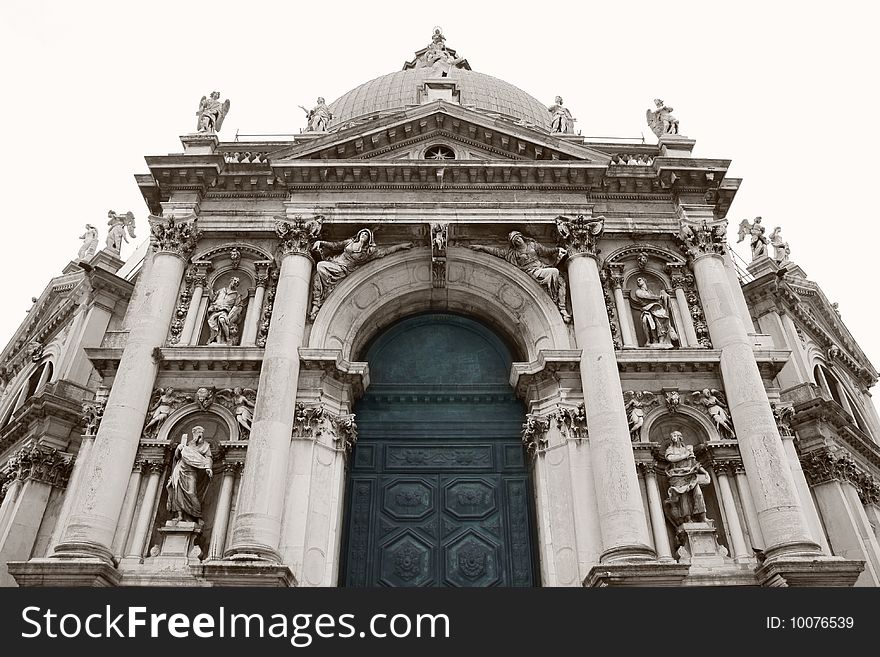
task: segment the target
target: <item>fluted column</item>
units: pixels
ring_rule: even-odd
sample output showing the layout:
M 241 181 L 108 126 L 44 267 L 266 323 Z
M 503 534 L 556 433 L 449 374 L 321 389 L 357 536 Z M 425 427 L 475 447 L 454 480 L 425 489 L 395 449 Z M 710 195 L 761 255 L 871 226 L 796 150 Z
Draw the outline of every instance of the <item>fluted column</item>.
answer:
M 280 220 L 276 222 L 276 231 L 281 240 L 282 259 L 275 294 L 272 319 L 267 337 L 251 434 L 239 496 L 239 502 L 231 539 L 225 555 L 235 558 L 258 558 L 280 563 L 279 547 L 285 488 L 299 374 L 299 348 L 303 341 L 313 262 L 308 252 L 320 228 L 320 220 L 306 221 L 299 216 L 290 221 Z
M 255 262 L 256 278 L 255 282 L 256 286 L 254 296 L 248 307 L 244 323 L 244 331 L 240 343 L 241 346 L 254 346 L 255 344 L 265 296 L 265 292 L 268 282 L 268 268 L 271 262 Z
M 666 524 L 657 477 L 652 464 L 644 464 L 645 483 L 648 500 L 648 504 L 655 549 L 659 561 L 673 561 Z
M 597 242 L 604 228 L 604 216 L 595 219 L 579 216 L 567 225 L 568 274 L 576 340 L 581 352 L 580 371 L 589 430 L 590 453 L 595 475 L 596 495 L 603 546 L 600 562 L 654 559 L 655 554 L 651 547 L 632 449 L 627 418 L 623 402 L 613 341 L 607 317 L 597 258 Z
M 671 264 L 666 267 L 670 271 L 676 302 L 674 305 L 678 308 L 680 319 L 679 329 L 684 335 L 686 346 L 696 347 L 700 346 L 699 340 L 696 334 L 695 326 L 690 312 L 690 308 L 684 288 L 686 277 L 690 274 L 685 273 L 683 265 L 675 265 Z
M 694 263 L 694 271 L 709 331 L 714 347 L 721 351 L 720 364 L 723 379 L 746 473 L 753 484 L 752 491 L 761 531 L 766 542 L 767 559 L 795 556 L 821 555 L 821 550 L 811 537 L 801 507 L 796 488 L 757 364 L 747 330 L 738 311 L 722 255 L 726 249 L 726 227 L 722 225 L 709 226 L 704 220 L 701 225 L 685 224 L 682 229 L 682 239 Z
M 136 523 L 128 549 L 126 557 L 139 560 L 145 555 L 145 543 L 148 539 L 155 508 L 161 476 L 164 469 L 164 464 L 158 461 L 151 461 L 144 464 L 148 472 L 144 493 L 139 510 Z
M 180 343 L 182 346 L 191 345 L 197 340 L 197 323 L 202 300 L 204 295 L 204 291 L 207 284 L 207 273 L 212 264 L 208 262 L 200 262 L 192 264 L 193 289 L 191 297 L 180 338 Z
M 96 557 L 112 565 L 112 544 L 158 367 L 153 351 L 164 344 L 177 302 L 178 291 L 187 259 L 195 246 L 200 232 L 194 214 L 182 219 L 150 217 L 152 247 L 155 251 L 149 275 L 139 283 L 143 286 L 142 304 L 136 317 L 132 318 L 130 332 L 114 381 L 92 451 L 93 455 L 83 476 L 83 493 L 78 496 L 69 522 L 55 551 L 55 557 Z
M 630 307 L 626 300 L 623 291 L 624 276 L 623 275 L 623 265 L 609 265 L 608 269 L 612 286 L 615 305 L 620 326 L 620 330 L 623 347 L 637 347 L 638 345 L 633 332 L 633 325 Z
M 232 500 L 232 494 L 238 463 L 225 465 L 213 523 L 208 559 L 221 559 L 223 555 Z
M 733 556 L 737 562 L 747 561 L 750 556 L 750 552 L 745 542 L 737 508 L 730 483 L 728 473 L 733 471 L 735 464 L 719 463 L 713 467 L 732 543 Z

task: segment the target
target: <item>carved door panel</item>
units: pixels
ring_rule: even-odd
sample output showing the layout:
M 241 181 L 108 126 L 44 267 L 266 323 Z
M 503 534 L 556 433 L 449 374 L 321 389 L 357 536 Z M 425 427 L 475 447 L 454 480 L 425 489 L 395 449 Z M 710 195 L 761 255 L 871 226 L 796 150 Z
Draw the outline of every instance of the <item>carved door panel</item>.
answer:
M 375 379 L 356 410 L 360 436 L 351 460 L 342 582 L 349 586 L 452 586 L 533 586 L 535 580 L 530 483 L 519 435 L 524 411 L 504 379 L 486 381 L 486 371 L 505 372 L 510 365 L 484 367 L 486 335 L 498 340 L 482 327 L 475 337 L 470 320 L 432 315 L 433 324 L 422 315 L 413 322 L 425 330 L 406 333 L 411 343 L 434 340 L 446 330 L 446 343 L 422 350 L 420 367 L 410 371 L 415 378 L 426 371 L 443 371 L 443 380 L 405 382 L 389 381 L 382 375 L 389 370 L 408 376 L 398 361 L 386 368 L 381 358 L 368 357 Z M 445 362 L 433 370 L 424 357 L 426 352 Z M 408 358 L 408 351 L 397 349 L 396 359 Z

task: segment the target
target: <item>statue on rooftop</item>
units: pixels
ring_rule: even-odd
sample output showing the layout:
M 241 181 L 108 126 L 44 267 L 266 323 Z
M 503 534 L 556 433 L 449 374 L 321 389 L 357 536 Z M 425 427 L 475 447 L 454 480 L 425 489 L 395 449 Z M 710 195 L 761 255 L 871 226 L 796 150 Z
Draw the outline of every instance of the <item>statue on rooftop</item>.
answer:
M 783 240 L 780 235 L 781 227 L 775 227 L 769 237 L 769 243 L 774 249 L 773 259 L 777 262 L 778 265 L 783 265 L 789 263 L 790 249 L 788 243 Z
M 229 110 L 230 102 L 228 99 L 222 102 L 219 100 L 220 96 L 220 92 L 214 91 L 208 96 L 203 96 L 200 102 L 197 114 L 198 119 L 197 124 L 197 129 L 198 133 L 214 134 L 220 131 L 224 119 Z
M 432 36 L 432 41 L 417 65 L 420 67 L 426 67 L 432 69 L 432 77 L 447 77 L 449 72 L 453 68 L 459 68 L 465 62 L 464 58 L 457 57 L 445 47 L 445 38 L 440 27 L 435 27 Z
M 332 118 L 332 114 L 327 106 L 323 97 L 318 97 L 316 106 L 310 110 L 305 107 L 300 105 L 307 115 L 307 131 L 312 132 L 327 132 Z
M 765 234 L 765 229 L 761 224 L 762 219 L 759 215 L 751 222 L 744 218 L 739 225 L 737 244 L 741 242 L 748 236 L 750 236 L 750 246 L 753 261 L 758 259 L 767 255 L 767 250 L 768 240 Z
M 574 120 L 568 108 L 563 107 L 563 100 L 561 96 L 555 96 L 554 104 L 547 108 L 551 115 L 551 133 L 574 133 Z
M 134 231 L 135 223 L 135 218 L 132 212 L 127 212 L 123 215 L 119 215 L 114 211 L 110 210 L 108 214 L 109 219 L 108 224 L 108 234 L 106 240 L 106 250 L 111 252 L 119 257 L 123 241 L 127 243 L 126 230 L 129 237 L 136 238 Z
M 84 241 L 80 248 L 77 256 L 79 260 L 88 260 L 94 255 L 97 249 L 98 237 L 98 232 L 97 228 L 90 224 L 86 224 L 84 234 L 78 238 Z
M 666 106 L 663 100 L 659 99 L 653 99 L 657 110 L 646 110 L 646 116 L 648 125 L 658 138 L 667 134 L 679 135 L 679 121 L 672 114 L 673 108 Z

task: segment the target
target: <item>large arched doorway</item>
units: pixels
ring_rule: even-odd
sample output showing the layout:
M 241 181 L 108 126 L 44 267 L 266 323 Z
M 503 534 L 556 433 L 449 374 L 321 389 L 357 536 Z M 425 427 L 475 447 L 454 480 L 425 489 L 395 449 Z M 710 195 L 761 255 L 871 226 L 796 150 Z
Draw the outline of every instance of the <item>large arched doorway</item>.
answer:
M 356 408 L 359 436 L 352 460 L 347 496 L 346 537 L 343 548 L 342 583 L 348 586 L 531 586 L 536 583 L 531 498 L 528 472 L 519 436 L 524 418 L 524 409 L 508 382 L 512 354 L 502 341 L 482 324 L 457 315 L 433 313 L 403 319 L 380 335 L 368 348 L 364 359 L 370 365 L 370 386 Z

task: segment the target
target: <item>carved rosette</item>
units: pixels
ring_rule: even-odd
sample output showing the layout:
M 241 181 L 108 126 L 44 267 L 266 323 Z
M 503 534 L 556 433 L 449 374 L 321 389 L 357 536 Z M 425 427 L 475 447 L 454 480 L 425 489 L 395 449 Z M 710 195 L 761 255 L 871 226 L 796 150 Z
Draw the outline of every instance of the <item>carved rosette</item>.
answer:
M 309 256 L 315 240 L 319 237 L 324 217 L 319 214 L 307 220 L 300 215 L 295 215 L 292 219 L 276 215 L 275 230 L 280 242 L 279 246 L 282 256 L 295 255 Z
M 547 450 L 548 444 L 548 439 L 546 433 L 550 426 L 550 419 L 542 415 L 531 413 L 526 415 L 526 421 L 522 426 L 522 442 L 528 453 L 533 457 L 543 453 Z
M 727 244 L 726 232 L 727 222 L 709 225 L 704 219 L 700 225 L 682 224 L 679 237 L 683 251 L 692 258 L 713 254 L 722 255 L 726 252 Z
M 604 231 L 605 216 L 591 217 L 578 214 L 576 218 L 570 219 L 566 217 L 557 217 L 556 222 L 560 243 L 568 250 L 569 257 L 581 255 L 587 255 L 598 258 L 598 242 Z
M 73 465 L 74 459 L 54 449 L 45 446 L 33 445 L 18 450 L 11 458 L 9 462 L 9 472 L 13 479 L 38 481 L 55 487 L 64 488 L 67 484 Z
M 198 226 L 198 218 L 194 213 L 189 216 L 177 219 L 173 217 L 159 217 L 151 214 L 148 219 L 151 233 L 150 239 L 152 247 L 157 253 L 162 252 L 171 253 L 187 259 L 193 252 L 202 233 Z

